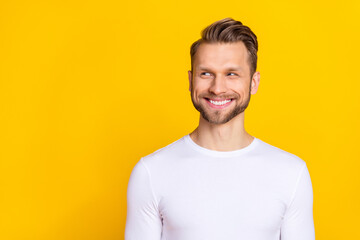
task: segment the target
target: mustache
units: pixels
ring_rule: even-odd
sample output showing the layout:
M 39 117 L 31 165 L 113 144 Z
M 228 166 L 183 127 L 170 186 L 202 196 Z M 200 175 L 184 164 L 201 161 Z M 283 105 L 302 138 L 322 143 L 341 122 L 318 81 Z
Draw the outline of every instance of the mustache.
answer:
M 239 98 L 239 96 L 234 94 L 231 95 L 227 94 L 222 95 L 208 94 L 200 94 L 199 97 L 204 98 L 213 99 L 217 98 L 215 99 L 235 99 Z

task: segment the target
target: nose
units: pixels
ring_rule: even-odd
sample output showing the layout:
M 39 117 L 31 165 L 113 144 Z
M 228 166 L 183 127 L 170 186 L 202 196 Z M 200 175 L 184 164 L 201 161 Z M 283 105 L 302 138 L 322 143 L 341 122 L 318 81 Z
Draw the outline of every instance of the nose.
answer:
M 216 76 L 212 81 L 210 86 L 209 91 L 214 94 L 217 95 L 224 93 L 227 91 L 226 81 L 225 77 L 220 76 Z

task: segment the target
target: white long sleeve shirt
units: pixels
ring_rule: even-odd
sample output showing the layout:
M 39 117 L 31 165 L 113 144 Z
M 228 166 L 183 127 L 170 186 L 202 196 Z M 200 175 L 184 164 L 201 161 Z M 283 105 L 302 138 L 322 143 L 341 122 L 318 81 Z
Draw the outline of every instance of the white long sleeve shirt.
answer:
M 313 194 L 310 176 L 305 162 L 296 156 L 266 143 L 256 137 L 248 147 L 239 150 L 223 152 L 206 149 L 197 144 L 187 135 L 173 143 L 141 159 L 133 168 L 128 185 L 127 194 L 127 213 L 125 231 L 125 240 L 280 240 L 315 240 L 313 216 Z

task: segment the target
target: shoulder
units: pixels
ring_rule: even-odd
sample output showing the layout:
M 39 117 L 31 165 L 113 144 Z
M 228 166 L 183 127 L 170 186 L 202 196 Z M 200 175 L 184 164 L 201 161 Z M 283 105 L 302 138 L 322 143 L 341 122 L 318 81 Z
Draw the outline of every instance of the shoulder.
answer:
M 184 143 L 184 137 L 181 138 L 169 144 L 164 147 L 157 150 L 146 156 L 142 157 L 140 161 L 141 161 L 146 165 L 161 165 L 170 160 L 180 156 L 185 150 L 186 152 L 186 146 Z
M 296 170 L 300 170 L 302 168 L 306 165 L 306 162 L 302 159 L 296 155 L 274 146 L 270 144 L 259 139 L 257 139 L 259 144 L 258 145 L 258 150 L 256 154 L 260 156 L 267 162 L 275 167 L 279 168 L 281 170 L 288 170 L 292 169 L 296 171 Z
M 264 177 L 268 180 L 268 185 L 272 182 L 274 187 L 278 190 L 280 185 L 282 190 L 283 189 L 286 196 L 286 202 L 289 202 L 292 195 L 297 187 L 299 181 L 304 174 L 308 174 L 307 164 L 303 159 L 294 154 L 269 144 L 263 141 L 259 140 L 257 155 L 257 161 L 259 170 Z

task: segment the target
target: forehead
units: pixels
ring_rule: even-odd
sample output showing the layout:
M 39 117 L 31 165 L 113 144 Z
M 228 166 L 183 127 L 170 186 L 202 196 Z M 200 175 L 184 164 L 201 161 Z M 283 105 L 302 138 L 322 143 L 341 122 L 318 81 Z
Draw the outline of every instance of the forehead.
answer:
M 235 43 L 202 43 L 199 47 L 196 53 L 194 61 L 194 67 L 203 66 L 210 68 L 232 67 L 236 67 L 236 66 L 244 68 L 249 68 L 248 59 L 248 52 L 243 42 L 240 41 Z

